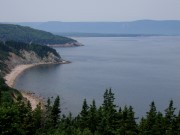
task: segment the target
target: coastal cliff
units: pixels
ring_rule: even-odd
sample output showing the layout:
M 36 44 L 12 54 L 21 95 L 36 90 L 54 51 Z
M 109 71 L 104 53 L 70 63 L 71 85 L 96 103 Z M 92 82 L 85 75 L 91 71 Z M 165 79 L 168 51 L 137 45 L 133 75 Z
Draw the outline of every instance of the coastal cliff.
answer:
M 27 91 L 19 91 L 13 88 L 14 82 L 17 76 L 22 73 L 25 69 L 38 65 L 43 64 L 51 64 L 64 63 L 60 56 L 56 51 L 56 50 L 50 47 L 36 44 L 29 44 L 20 42 L 9 41 L 5 42 L 0 42 L 0 96 L 0 100 L 3 102 L 12 102 L 17 101 L 20 96 L 22 100 L 26 102 L 26 101 L 30 101 L 31 106 L 33 111 L 40 102 L 43 109 L 44 104 L 40 97 L 35 97 L 37 96 L 31 94 Z
M 9 55 L 8 60 L 5 61 L 5 63 L 7 66 L 9 70 L 11 70 L 17 66 L 19 65 L 30 64 L 46 63 L 58 63 L 62 61 L 61 58 L 60 58 L 56 56 L 51 52 L 47 52 L 47 56 L 46 56 L 42 58 L 35 53 L 36 52 L 31 51 L 21 50 L 20 53 L 21 55 L 19 56 L 14 53 L 11 53 L 10 51 Z
M 0 75 L 3 76 L 8 73 L 14 68 L 19 65 L 31 64 L 35 64 L 44 63 L 44 64 L 49 63 L 61 63 L 62 61 L 62 60 L 59 54 L 54 49 L 47 46 L 45 46 L 34 44 L 28 44 L 20 42 L 15 42 L 11 41 L 9 42 L 5 42 L 7 43 L 0 42 Z

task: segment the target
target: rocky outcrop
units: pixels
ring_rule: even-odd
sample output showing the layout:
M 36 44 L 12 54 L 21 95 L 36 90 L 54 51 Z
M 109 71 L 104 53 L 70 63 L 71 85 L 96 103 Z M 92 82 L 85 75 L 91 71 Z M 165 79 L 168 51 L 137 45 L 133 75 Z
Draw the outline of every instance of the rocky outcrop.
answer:
M 78 42 L 70 42 L 72 43 L 59 44 L 53 44 L 47 46 L 56 47 L 73 47 L 84 46 L 84 45 Z
M 38 56 L 35 52 L 31 51 L 29 52 L 24 50 L 20 52 L 22 53 L 21 54 L 22 56 L 25 60 L 27 64 L 36 63 L 38 63 L 43 62 L 41 63 L 46 62 L 57 63 L 62 61 L 61 58 L 60 58 L 56 56 L 51 52 L 47 52 L 47 56 L 42 58 Z
M 13 53 L 9 53 L 8 61 L 7 59 L 5 62 L 5 63 L 10 71 L 11 69 L 15 68 L 18 65 L 26 64 L 47 63 L 58 63 L 62 62 L 62 59 L 59 57 L 55 56 L 52 52 L 48 52 L 47 54 L 48 55 L 42 58 L 35 53 L 36 52 L 30 51 L 21 50 L 20 53 L 20 55 L 17 55 Z

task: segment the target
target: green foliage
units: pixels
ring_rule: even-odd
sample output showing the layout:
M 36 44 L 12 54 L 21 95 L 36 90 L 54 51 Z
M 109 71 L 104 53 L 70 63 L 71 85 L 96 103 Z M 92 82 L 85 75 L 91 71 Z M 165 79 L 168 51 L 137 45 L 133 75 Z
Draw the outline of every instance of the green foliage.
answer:
M 80 119 L 79 124 L 80 122 L 80 128 L 83 129 L 88 127 L 88 120 L 89 106 L 88 107 L 87 103 L 86 99 L 84 99 L 81 112 L 80 113 Z
M 95 125 L 98 125 L 98 117 L 96 105 L 95 100 L 92 101 L 92 105 L 90 105 L 90 107 L 88 117 L 89 125 L 88 126 L 91 132 L 94 134 L 97 129 L 97 126 Z
M 29 27 L 25 27 L 17 25 L 9 24 L 0 24 L 0 40 L 5 42 L 6 41 L 11 40 L 19 42 L 32 43 L 34 43 L 46 45 L 51 44 L 49 45 L 56 44 L 63 44 L 68 43 L 75 42 L 75 40 L 68 38 L 51 34 L 51 33 L 39 30 L 34 29 Z
M 144 117 L 137 123 L 135 119 L 135 113 L 131 106 L 120 107 L 117 112 L 117 107 L 114 103 L 114 95 L 111 89 L 105 91 L 103 104 L 97 108 L 94 99 L 89 106 L 86 100 L 83 101 L 82 109 L 77 117 L 73 117 L 71 113 L 67 115 L 61 115 L 60 100 L 59 96 L 57 96 L 53 103 L 48 99 L 45 111 L 41 110 L 40 103 L 35 110 L 31 111 L 31 106 L 20 101 L 9 103 L 5 102 L 0 105 L 0 130 L 2 135 L 7 135 L 11 134 L 18 135 L 77 135 L 180 135 L 180 113 L 176 116 L 175 112 L 175 108 L 173 106 L 173 101 L 171 100 L 166 110 L 164 116 L 161 112 L 157 112 L 157 110 L 154 102 L 150 103 L 150 108 L 145 117 Z
M 168 135 L 173 135 L 177 134 L 176 129 L 176 122 L 175 124 L 176 119 L 176 115 L 174 114 L 175 108 L 173 106 L 173 101 L 171 100 L 168 107 L 165 111 L 165 128 L 166 126 L 165 133 Z
M 41 104 L 38 104 L 34 111 L 33 110 L 32 117 L 33 115 L 34 126 L 38 129 L 40 129 L 42 125 L 42 117 L 43 119 L 42 115 L 43 111 L 41 109 Z
M 7 67 L 6 63 L 5 65 L 5 60 L 7 60 L 9 55 L 9 53 L 11 49 L 8 47 L 2 42 L 0 42 L 0 76 L 3 76 L 4 72 L 8 72 Z
M 11 103 L 15 101 L 19 101 L 17 100 L 22 99 L 22 96 L 18 90 L 17 92 L 17 90 L 10 87 L 5 84 L 5 80 L 4 79 L 0 77 L 0 104 L 5 103 Z
M 54 127 L 55 126 L 57 125 L 60 118 L 60 112 L 61 114 L 60 105 L 60 100 L 59 96 L 57 96 L 52 107 L 51 114 L 52 119 Z
M 18 135 L 28 135 L 35 134 L 35 130 L 34 123 L 31 110 L 22 102 L 17 102 L 19 103 L 10 103 L 2 104 L 0 107 L 0 130 L 2 135 L 11 135 L 9 134 Z
M 114 97 L 114 92 L 113 94 L 111 89 L 107 90 L 106 90 L 104 94 L 104 99 L 102 107 L 102 109 L 101 113 L 102 117 L 100 121 L 101 125 L 100 123 L 99 127 L 104 127 L 102 128 L 101 128 L 100 132 L 104 134 L 113 134 L 115 132 L 116 124 L 117 124 L 116 122 L 117 112 L 116 107 L 117 107 L 114 103 L 115 98 Z

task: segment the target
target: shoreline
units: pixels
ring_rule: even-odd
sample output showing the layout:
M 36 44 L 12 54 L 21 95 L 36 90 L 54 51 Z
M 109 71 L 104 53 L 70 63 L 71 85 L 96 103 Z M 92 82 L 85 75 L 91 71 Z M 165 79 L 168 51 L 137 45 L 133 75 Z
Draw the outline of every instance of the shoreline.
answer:
M 58 44 L 52 44 L 46 46 L 53 47 L 75 47 L 84 46 L 84 45 L 78 42 L 72 42 L 72 43 Z
M 34 67 L 40 65 L 56 64 L 68 64 L 72 62 L 68 61 L 62 60 L 61 62 L 53 63 L 50 62 L 46 63 L 41 63 L 27 64 L 18 65 L 14 68 L 12 69 L 10 73 L 6 74 L 4 78 L 6 80 L 6 84 L 10 87 L 13 87 L 15 82 L 16 78 L 27 69 L 32 68 L 30 67 Z
M 55 63 L 42 63 L 28 64 L 24 64 L 16 66 L 14 69 L 12 69 L 10 73 L 5 75 L 4 80 L 5 78 L 5 81 L 8 86 L 13 88 L 16 78 L 20 75 L 26 70 L 33 67 L 40 65 L 56 64 L 67 64 L 71 62 L 63 60 L 61 62 Z M 29 100 L 31 104 L 32 109 L 33 111 L 40 102 L 41 105 L 42 110 L 44 107 L 45 102 L 43 100 L 40 96 L 38 96 L 31 92 L 26 90 L 19 90 L 19 91 L 25 99 Z
M 42 110 L 46 109 L 45 108 L 45 102 L 43 98 L 37 95 L 36 94 L 26 90 L 19 90 L 19 91 L 22 95 L 24 99 L 30 102 L 32 110 L 34 110 L 39 103 L 40 105 Z
M 37 66 L 33 64 L 26 64 L 28 65 L 22 64 L 24 65 L 19 65 L 12 69 L 11 72 L 4 77 L 6 83 L 9 87 L 13 87 L 15 82 L 16 78 L 27 69 L 31 68 L 32 67 Z

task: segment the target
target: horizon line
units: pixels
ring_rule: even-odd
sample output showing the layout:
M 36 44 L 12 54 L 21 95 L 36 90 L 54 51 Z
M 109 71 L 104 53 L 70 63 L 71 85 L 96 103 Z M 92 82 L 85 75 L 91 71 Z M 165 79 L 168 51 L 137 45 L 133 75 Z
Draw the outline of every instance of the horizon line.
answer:
M 135 20 L 129 21 L 131 20 L 127 21 L 57 21 L 59 20 L 55 21 L 13 21 L 15 22 L 11 21 L 1 21 L 0 23 L 43 23 L 52 22 L 67 23 L 112 23 L 125 22 L 123 23 L 130 22 L 145 21 L 158 21 L 156 22 L 160 21 L 158 22 L 163 21 L 180 21 L 180 19 L 171 19 L 173 20 L 169 19 L 171 20 L 166 19 L 162 20 L 152 19 L 138 19 L 140 20 Z

